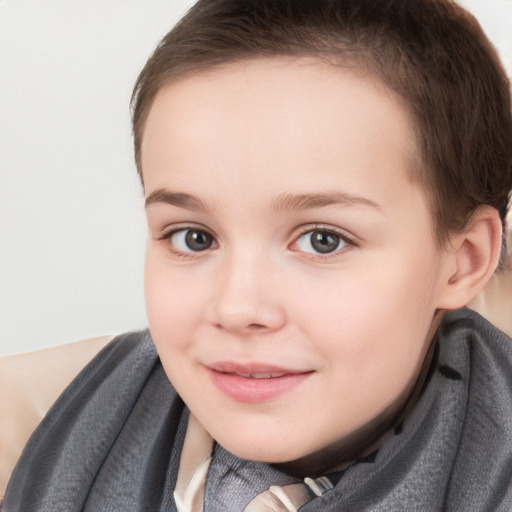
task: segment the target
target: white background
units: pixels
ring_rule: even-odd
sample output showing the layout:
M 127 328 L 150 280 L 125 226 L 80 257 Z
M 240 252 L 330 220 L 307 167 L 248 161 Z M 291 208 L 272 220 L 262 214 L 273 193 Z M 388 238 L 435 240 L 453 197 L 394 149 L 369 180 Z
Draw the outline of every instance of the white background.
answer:
M 146 326 L 142 274 L 145 232 L 142 195 L 132 159 L 132 145 L 128 104 L 134 80 L 154 46 L 194 0 L 0 0 L 0 355 L 37 349 L 104 334 L 113 334 Z M 462 3 L 473 10 L 501 52 L 508 71 L 512 74 L 512 0 L 466 0 Z

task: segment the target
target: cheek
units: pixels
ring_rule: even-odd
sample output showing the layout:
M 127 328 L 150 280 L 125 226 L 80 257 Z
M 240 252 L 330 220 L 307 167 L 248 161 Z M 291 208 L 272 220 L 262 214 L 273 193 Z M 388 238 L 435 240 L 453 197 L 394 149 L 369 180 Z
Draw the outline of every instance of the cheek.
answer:
M 347 387 L 356 372 L 359 379 L 374 383 L 374 378 L 393 379 L 393 374 L 398 371 L 403 376 L 396 379 L 406 381 L 414 372 L 426 349 L 428 333 L 435 311 L 430 273 L 435 271 L 427 259 L 416 263 L 407 262 L 390 256 L 387 261 L 380 257 L 373 262 L 368 259 L 360 266 L 355 265 L 342 274 L 329 276 L 320 281 L 309 281 L 300 286 L 292 296 L 295 303 L 295 318 L 308 340 L 315 340 L 315 349 L 322 352 L 324 358 L 333 362 L 333 369 L 340 377 L 347 376 Z M 341 367 L 348 371 L 339 371 Z
M 201 312 L 203 308 L 203 299 L 200 292 L 201 288 L 194 283 L 201 282 L 190 277 L 186 272 L 166 264 L 165 259 L 149 250 L 146 254 L 145 273 L 145 294 L 146 308 L 149 326 L 154 340 L 160 355 L 177 350 L 190 338 L 190 332 L 193 327 L 199 325 Z

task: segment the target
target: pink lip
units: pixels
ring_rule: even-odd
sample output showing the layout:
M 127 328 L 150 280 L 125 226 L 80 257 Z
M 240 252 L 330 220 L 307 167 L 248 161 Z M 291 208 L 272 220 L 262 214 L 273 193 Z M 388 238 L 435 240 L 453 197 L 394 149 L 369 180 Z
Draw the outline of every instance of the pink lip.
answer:
M 213 384 L 226 395 L 238 401 L 245 402 L 260 402 L 272 399 L 293 389 L 309 377 L 314 372 L 308 371 L 293 370 L 275 366 L 256 363 L 250 364 L 240 364 L 232 362 L 220 362 L 207 367 Z

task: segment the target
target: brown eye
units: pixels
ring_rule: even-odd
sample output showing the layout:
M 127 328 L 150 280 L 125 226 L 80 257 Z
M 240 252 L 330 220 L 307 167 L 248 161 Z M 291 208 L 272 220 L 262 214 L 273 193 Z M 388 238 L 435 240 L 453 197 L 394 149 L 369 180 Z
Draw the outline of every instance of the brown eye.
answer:
M 182 252 L 198 252 L 208 250 L 214 246 L 214 237 L 206 231 L 198 229 L 182 229 L 172 233 L 169 239 L 174 248 Z

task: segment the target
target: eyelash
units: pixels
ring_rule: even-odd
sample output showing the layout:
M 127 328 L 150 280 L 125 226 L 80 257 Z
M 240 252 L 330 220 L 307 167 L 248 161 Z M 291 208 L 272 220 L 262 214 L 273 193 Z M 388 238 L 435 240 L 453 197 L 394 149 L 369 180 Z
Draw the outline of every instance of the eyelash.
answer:
M 314 260 L 320 260 L 325 261 L 331 258 L 339 257 L 343 253 L 347 251 L 351 247 L 358 247 L 355 237 L 349 236 L 345 231 L 327 225 L 319 224 L 310 224 L 301 227 L 299 233 L 294 238 L 294 240 L 289 247 L 295 245 L 304 235 L 311 234 L 311 235 L 315 232 L 334 235 L 339 238 L 340 242 L 346 244 L 346 246 L 332 251 L 333 252 L 317 253 L 302 251 L 298 251 L 304 254 L 308 254 L 307 258 Z
M 339 242 L 347 245 L 339 249 L 337 248 L 332 251 L 323 253 L 319 252 L 313 252 L 290 249 L 308 255 L 307 258 L 314 260 L 325 260 L 338 256 L 350 247 L 357 247 L 356 240 L 343 231 L 329 226 L 318 224 L 309 224 L 300 228 L 298 233 L 295 235 L 292 243 L 288 245 L 289 248 L 297 244 L 300 239 L 309 233 L 312 234 L 316 232 L 333 235 L 339 238 Z M 167 242 L 167 248 L 176 256 L 186 258 L 192 258 L 196 257 L 202 253 L 208 253 L 212 247 L 197 251 L 192 250 L 188 251 L 183 251 L 175 247 L 170 241 L 172 237 L 181 232 L 185 234 L 188 232 L 201 232 L 212 238 L 213 250 L 219 246 L 215 236 L 207 229 L 201 226 L 194 226 L 186 225 L 179 227 L 175 227 L 161 233 L 156 240 Z
M 209 253 L 210 247 L 202 251 L 183 251 L 175 247 L 171 242 L 173 236 L 181 232 L 185 233 L 190 232 L 201 232 L 212 238 L 212 243 L 218 246 L 216 238 L 209 230 L 201 226 L 186 225 L 179 227 L 174 227 L 168 230 L 164 230 L 157 238 L 158 241 L 166 242 L 166 245 L 169 251 L 175 256 L 185 258 L 192 258 L 196 257 L 202 253 Z

